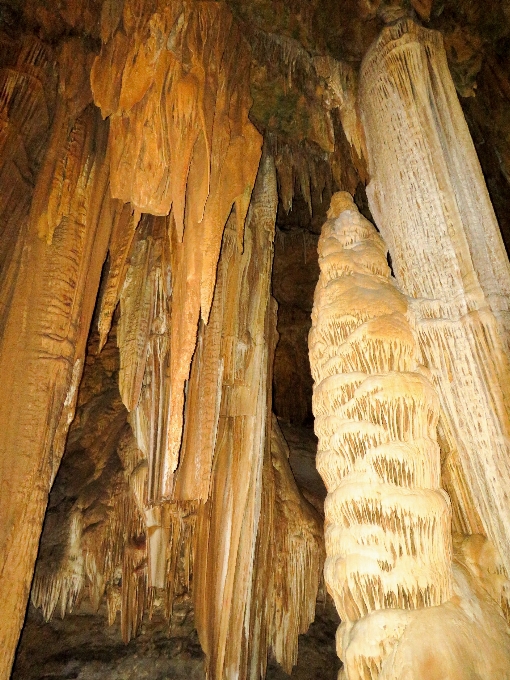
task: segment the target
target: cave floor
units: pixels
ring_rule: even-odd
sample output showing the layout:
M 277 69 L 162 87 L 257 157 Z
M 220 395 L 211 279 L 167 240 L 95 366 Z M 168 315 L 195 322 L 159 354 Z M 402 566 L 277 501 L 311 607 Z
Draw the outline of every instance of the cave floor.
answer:
M 205 677 L 204 658 L 194 626 L 193 611 L 189 599 L 184 598 L 175 604 L 171 624 L 156 616 L 143 622 L 141 634 L 126 645 L 122 642 L 119 619 L 110 627 L 106 624 L 105 612 L 93 613 L 82 606 L 79 613 L 69 614 L 63 619 L 56 617 L 46 624 L 39 611 L 30 606 L 18 649 L 11 680 L 201 680 Z M 290 677 L 296 680 L 336 680 L 339 664 L 335 651 L 335 633 L 339 618 L 329 597 L 325 604 L 318 603 L 315 620 L 306 634 L 300 636 L 298 662 L 289 677 L 273 659 L 269 661 L 266 680 L 284 680 Z

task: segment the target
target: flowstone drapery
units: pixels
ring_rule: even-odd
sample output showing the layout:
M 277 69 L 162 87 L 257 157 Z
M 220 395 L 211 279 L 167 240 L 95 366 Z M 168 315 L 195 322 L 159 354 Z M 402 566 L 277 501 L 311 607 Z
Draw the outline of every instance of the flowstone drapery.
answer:
M 4 244 L 12 259 L 5 268 L 1 301 L 0 384 L 0 585 L 0 678 L 7 678 L 24 616 L 48 494 L 62 456 L 68 428 L 74 414 L 77 391 L 83 368 L 86 340 L 112 225 L 118 218 L 118 204 L 109 197 L 106 131 L 91 100 L 87 68 L 91 56 L 80 43 L 70 40 L 61 48 L 59 56 L 59 89 L 47 149 L 34 186 L 29 216 L 20 206 L 17 223 L 10 224 Z M 28 115 L 36 104 L 31 97 L 18 97 L 24 93 L 23 78 L 11 78 L 11 91 L 22 104 L 10 107 L 13 127 L 25 120 L 24 138 L 27 143 L 43 121 Z M 43 75 L 48 66 L 44 52 L 33 45 L 31 52 L 18 65 Z
M 510 267 L 474 148 L 448 69 L 440 34 L 421 28 L 408 19 L 385 29 L 364 58 L 360 80 L 360 104 L 367 145 L 370 181 L 367 191 L 372 213 L 389 247 L 396 279 L 403 292 L 408 295 L 417 321 L 417 332 L 423 359 L 438 390 L 444 417 L 441 421 L 444 444 L 454 462 L 450 467 L 455 476 L 454 512 L 463 530 L 474 534 L 482 529 L 498 548 L 507 571 L 510 575 L 510 449 L 509 393 L 510 375 L 508 364 L 510 291 Z

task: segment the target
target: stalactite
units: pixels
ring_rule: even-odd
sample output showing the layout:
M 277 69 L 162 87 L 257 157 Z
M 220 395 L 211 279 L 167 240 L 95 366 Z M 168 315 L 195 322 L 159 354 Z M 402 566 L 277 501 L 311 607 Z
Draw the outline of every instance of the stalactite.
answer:
M 118 354 L 113 336 L 101 355 L 90 357 L 90 350 L 98 335 L 92 334 L 88 344 L 89 355 L 78 395 L 76 414 L 70 429 L 60 470 L 55 482 L 46 515 L 39 554 L 31 592 L 32 603 L 41 610 L 47 621 L 58 611 L 61 617 L 75 608 L 87 592 L 94 607 L 99 607 L 105 590 L 113 582 L 115 570 L 121 562 L 123 541 L 116 540 L 116 531 L 111 531 L 111 518 L 127 488 L 116 452 L 119 440 L 125 441 L 126 412 L 115 386 L 118 369 Z M 116 522 L 123 532 L 130 522 L 126 516 L 123 522 Z M 73 482 L 70 486 L 65 482 L 71 478 Z
M 102 293 L 98 326 L 100 334 L 99 350 L 103 348 L 110 330 L 115 309 L 120 300 L 121 290 L 126 277 L 129 256 L 136 229 L 140 218 L 140 214 L 133 214 L 130 203 L 122 204 L 119 217 L 114 221 L 109 246 L 108 270 L 105 288 Z
M 188 394 L 190 401 L 186 416 L 187 423 L 196 423 L 205 403 L 209 403 L 210 415 L 205 422 L 212 428 L 199 436 L 187 431 L 181 466 L 176 477 L 176 494 L 193 489 L 192 481 L 206 478 L 210 491 L 209 499 L 199 510 L 194 591 L 197 627 L 202 645 L 207 656 L 207 674 L 210 679 L 247 678 L 257 680 L 265 675 L 268 649 L 272 648 L 278 660 L 289 673 L 296 661 L 298 635 L 306 630 L 313 619 L 323 557 L 320 519 L 297 490 L 287 461 L 288 450 L 276 422 L 271 427 L 270 412 L 271 369 L 276 321 L 276 306 L 270 304 L 269 289 L 277 201 L 275 168 L 271 156 L 262 159 L 246 229 L 244 253 L 240 255 L 235 247 L 234 225 L 229 223 L 226 229 L 218 271 L 218 278 L 209 325 L 202 329 L 198 354 L 195 358 Z M 196 460 L 196 440 L 204 447 Z M 206 447 L 213 445 L 212 463 Z
M 444 492 L 440 488 L 440 455 L 435 433 L 439 411 L 438 398 L 421 366 L 415 338 L 406 316 L 407 302 L 391 281 L 384 244 L 372 225 L 359 214 L 349 194 L 335 194 L 319 243 L 320 278 L 316 291 L 310 336 L 310 358 L 315 385 L 313 401 L 316 433 L 320 439 L 317 466 L 329 492 L 325 503 L 327 559 L 324 576 L 343 622 L 346 638 L 353 624 L 374 611 L 392 609 L 400 622 L 406 618 L 402 611 L 443 604 L 452 593 L 450 507 Z M 368 643 L 353 663 L 368 668 L 363 672 L 348 671 L 348 678 L 377 678 L 392 641 L 385 641 L 367 657 Z
M 48 147 L 36 181 L 28 224 L 20 233 L 18 267 L 5 312 L 0 351 L 0 369 L 2 377 L 0 405 L 0 481 L 2 488 L 0 503 L 0 584 L 3 624 L 0 634 L 0 677 L 7 677 L 24 614 L 48 493 L 61 458 L 68 428 L 73 416 L 83 364 L 87 336 L 111 227 L 111 201 L 108 190 L 108 165 L 106 155 L 106 128 L 90 102 L 86 68 L 90 56 L 79 41 L 70 40 L 60 49 L 58 99 Z
M 370 207 L 390 251 L 396 278 L 404 293 L 410 296 L 424 361 L 439 392 L 447 429 L 454 443 L 450 447 L 461 462 L 463 483 L 457 491 L 464 497 L 469 496 L 488 536 L 500 551 L 506 570 L 510 574 L 510 507 L 507 500 L 510 483 L 509 448 L 510 423 L 508 414 L 510 375 L 508 363 L 510 280 L 510 267 L 477 158 L 448 69 L 441 36 L 405 20 L 385 29 L 367 54 L 361 70 L 360 103 L 366 136 L 371 181 L 367 191 Z
M 216 444 L 214 453 L 209 499 L 199 511 L 197 543 L 203 547 L 195 557 L 194 599 L 197 628 L 202 646 L 207 657 L 207 675 L 215 680 L 246 677 L 246 649 L 249 642 L 249 627 L 254 559 L 260 505 L 263 457 L 267 433 L 268 379 L 270 362 L 268 326 L 270 279 L 277 200 L 274 162 L 267 155 L 262 161 L 246 227 L 244 250 L 241 254 L 236 247 L 236 224 L 231 218 L 224 234 L 218 281 L 225 281 L 213 303 L 223 308 L 221 348 L 223 375 Z
M 220 3 L 182 2 L 138 5 L 133 1 L 124 4 L 122 18 L 116 17 L 114 30 L 110 13 L 105 13 L 102 34 L 106 41 L 92 71 L 94 97 L 104 116 L 110 118 L 111 183 L 113 196 L 130 202 L 135 211 L 164 216 L 171 212 L 172 322 L 168 331 L 169 341 L 170 407 L 162 456 L 157 462 L 151 496 L 158 499 L 171 497 L 182 438 L 184 390 L 195 348 L 199 316 L 208 321 L 223 230 L 233 206 L 236 220 L 237 246 L 242 249 L 244 223 L 260 156 L 261 138 L 248 119 L 250 99 L 247 77 L 250 65 L 249 50 L 228 9 Z
M 266 63 L 280 74 L 284 74 L 286 86 L 290 91 L 294 85 L 303 90 L 316 77 L 313 60 L 309 52 L 295 39 L 291 37 L 262 31 L 250 26 L 246 28 L 249 32 L 248 36 L 254 57 L 262 63 Z
M 25 223 L 30 207 L 34 181 L 42 162 L 55 103 L 56 83 L 52 66 L 53 54 L 49 47 L 32 35 L 16 41 L 4 33 L 0 33 L 0 147 L 1 151 L 0 170 L 0 185 L 2 189 L 0 199 L 0 320 L 11 291 L 13 271 L 18 260 L 14 253 L 20 229 Z
M 175 478 L 174 499 L 182 503 L 194 497 L 208 501 L 198 509 L 197 547 L 194 590 L 197 627 L 207 659 L 208 678 L 249 678 L 256 680 L 265 674 L 269 646 L 274 649 L 278 659 L 289 671 L 296 660 L 298 635 L 306 630 L 313 617 L 323 549 L 319 532 L 320 522 L 294 486 L 281 438 L 270 439 L 270 390 L 276 308 L 270 304 L 269 288 L 277 202 L 275 169 L 270 154 L 263 156 L 247 222 L 244 253 L 240 254 L 235 245 L 235 225 L 230 220 L 225 231 L 209 323 L 201 327 L 189 384 L 181 464 Z M 280 566 L 275 576 L 268 550 Z M 271 442 L 275 455 L 271 463 Z
M 311 216 L 312 214 L 312 192 L 321 199 L 324 193 L 331 193 L 333 181 L 329 160 L 330 154 L 314 144 L 304 141 L 297 145 L 287 143 L 271 135 L 267 135 L 268 143 L 274 156 L 277 172 L 279 197 L 286 212 L 291 210 L 295 194 L 300 193 L 308 207 Z
M 41 609 L 47 621 L 57 612 L 62 616 L 75 610 L 85 598 L 97 610 L 105 597 L 109 625 L 113 625 L 119 612 L 121 634 L 126 643 L 140 632 L 143 616 L 154 611 L 156 594 L 160 601 L 160 612 L 170 620 L 174 598 L 190 590 L 196 509 L 192 504 L 170 504 L 150 506 L 147 496 L 147 461 L 126 421 L 127 415 L 116 386 L 120 364 L 118 351 L 115 346 L 116 325 L 103 351 L 89 359 L 80 389 L 78 410 L 70 431 L 61 473 L 55 484 L 56 504 L 50 502 L 31 594 L 33 604 Z M 88 351 L 97 346 L 98 334 L 91 334 Z M 77 470 L 81 470 L 70 487 L 67 482 Z
M 351 147 L 353 159 L 357 168 L 361 169 L 361 161 L 366 158 L 366 151 L 363 131 L 357 108 L 358 80 L 356 72 L 349 64 L 335 60 L 331 57 L 319 56 L 314 58 L 314 64 L 317 75 L 321 76 L 327 82 L 329 104 L 330 108 L 338 108 L 344 132 Z M 360 176 L 364 179 L 364 173 L 360 171 Z

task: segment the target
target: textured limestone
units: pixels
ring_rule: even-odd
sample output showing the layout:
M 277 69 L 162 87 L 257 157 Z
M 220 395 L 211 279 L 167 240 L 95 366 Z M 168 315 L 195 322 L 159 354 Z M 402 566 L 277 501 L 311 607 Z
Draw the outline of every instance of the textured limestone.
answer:
M 440 400 L 437 441 L 440 444 L 441 481 L 451 499 L 458 565 L 453 568 L 453 598 L 440 606 L 394 615 L 394 637 L 381 635 L 379 610 L 345 625 L 339 637 L 348 676 L 507 677 L 506 634 L 498 607 L 508 614 L 506 510 L 507 375 L 503 333 L 509 314 L 501 242 L 444 63 L 439 41 L 408 21 L 388 29 L 367 59 L 360 101 L 384 130 L 375 145 L 365 147 L 356 101 L 356 67 L 383 20 L 392 22 L 405 13 L 405 3 L 349 0 L 338 11 L 335 0 L 183 2 L 124 0 L 0 1 L 0 554 L 3 663 L 8 665 L 23 609 L 47 494 L 56 475 L 78 392 L 78 411 L 68 436 L 60 477 L 55 481 L 31 597 L 47 617 L 90 605 L 113 621 L 119 613 L 119 636 L 127 641 L 141 632 L 149 615 L 169 621 L 175 602 L 188 597 L 196 579 L 200 633 L 209 651 L 209 677 L 255 677 L 264 673 L 268 647 L 289 671 L 296 657 L 296 640 L 312 616 L 322 556 L 321 521 L 296 490 L 288 468 L 288 451 L 275 423 L 269 424 L 276 309 L 269 290 L 275 207 L 281 227 L 300 234 L 273 281 L 280 311 L 274 406 L 289 422 L 309 422 L 311 413 L 311 378 L 304 357 L 310 280 L 307 273 L 308 228 L 316 234 L 335 184 L 362 194 L 369 159 L 374 187 L 383 182 L 378 218 L 391 244 L 393 265 L 408 300 L 386 285 L 387 316 L 362 292 L 366 254 L 374 276 L 387 277 L 378 246 L 324 258 L 324 275 L 351 279 L 331 288 L 333 306 L 367 305 L 377 318 L 347 320 L 348 337 L 338 337 L 334 312 L 325 314 L 324 387 L 315 393 L 314 405 L 322 440 L 334 429 L 342 391 L 353 387 L 349 420 L 382 418 L 387 432 L 410 439 L 391 446 L 380 442 L 379 455 L 366 461 L 390 485 L 439 484 L 437 449 L 418 436 L 420 428 L 407 394 L 420 395 L 429 433 L 438 401 L 421 378 L 374 379 L 364 387 L 356 382 L 372 365 L 381 375 L 394 359 L 405 374 L 410 356 L 427 365 Z M 490 8 L 479 0 L 411 1 L 416 13 L 442 30 L 457 91 L 473 98 L 463 104 L 492 174 L 486 178 L 492 193 L 504 195 L 508 164 L 506 3 L 492 3 Z M 313 440 L 292 467 L 320 515 L 324 490 L 305 468 L 314 457 Z M 365 482 L 356 481 L 334 498 L 342 513 L 348 502 L 371 496 Z M 97 318 L 88 351 L 83 350 L 109 238 Z M 331 472 L 322 450 L 319 462 L 329 487 L 347 470 L 337 459 Z M 249 207 L 262 139 L 267 138 L 259 191 Z M 399 492 L 412 513 L 421 513 L 420 493 Z M 369 88 L 388 72 L 383 93 Z M 387 400 L 388 389 L 399 392 L 396 408 Z M 397 576 L 397 589 L 404 590 L 410 576 Z M 356 374 L 354 387 L 337 378 Z M 77 388 L 84 360 L 90 368 Z M 406 413 L 412 413 L 413 428 L 405 430 Z M 485 80 L 484 97 L 471 97 Z M 425 233 L 423 258 L 416 247 Z M 118 673 L 135 672 L 126 661 Z M 351 538 L 337 543 L 349 551 Z M 352 444 L 355 432 L 342 432 Z
M 207 2 L 138 3 L 132 0 L 125 3 L 120 15 L 104 12 L 102 19 L 103 47 L 93 66 L 91 77 L 95 102 L 110 121 L 109 145 L 112 195 L 131 204 L 136 214 L 145 212 L 160 216 L 173 215 L 167 228 L 171 234 L 172 295 L 173 299 L 168 350 L 160 348 L 169 365 L 154 368 L 167 373 L 168 421 L 161 424 L 161 447 L 151 454 L 150 498 L 157 501 L 171 496 L 174 472 L 178 466 L 183 424 L 184 390 L 196 344 L 199 316 L 206 322 L 209 317 L 224 226 L 233 207 L 236 219 L 237 245 L 242 250 L 244 223 L 260 157 L 261 137 L 247 118 L 251 101 L 248 86 L 249 50 L 226 5 Z
M 366 136 L 371 180 L 368 191 L 372 213 L 389 247 L 396 278 L 413 307 L 423 359 L 439 392 L 445 422 L 443 428 L 462 470 L 456 486 L 463 506 L 461 513 L 466 530 L 475 533 L 480 530 L 479 516 L 483 529 L 500 551 L 506 570 L 510 574 L 509 435 L 509 368 L 508 364 L 510 267 L 480 167 L 450 76 L 440 35 L 406 20 L 384 30 L 363 61 L 360 84 L 360 103 Z

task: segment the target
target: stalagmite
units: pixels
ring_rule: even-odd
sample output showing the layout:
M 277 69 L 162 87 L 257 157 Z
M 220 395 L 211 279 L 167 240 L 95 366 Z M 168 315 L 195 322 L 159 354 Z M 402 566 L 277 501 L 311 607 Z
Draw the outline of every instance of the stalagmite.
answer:
M 326 501 L 326 581 L 344 624 L 339 635 L 349 678 L 378 678 L 386 656 L 405 629 L 408 610 L 440 605 L 452 595 L 450 510 L 448 499 L 440 487 L 440 457 L 435 432 L 440 407 L 435 391 L 419 362 L 419 354 L 413 332 L 406 317 L 407 301 L 391 281 L 384 243 L 371 224 L 359 214 L 348 193 L 335 194 L 319 243 L 320 276 L 315 296 L 310 337 L 310 359 L 315 385 L 313 401 L 316 433 L 320 439 L 317 466 L 329 492 Z M 354 623 L 376 611 L 388 609 L 399 630 L 394 639 L 381 640 L 367 657 L 368 641 L 353 656 L 350 635 Z
M 323 528 L 321 519 L 298 490 L 288 463 L 289 449 L 274 416 L 271 431 L 271 449 L 274 480 L 274 509 L 267 519 L 262 515 L 259 527 L 259 536 L 269 533 L 269 545 L 265 560 L 261 554 L 256 562 L 261 589 L 266 593 L 261 597 L 268 606 L 269 642 L 277 660 L 289 675 L 296 663 L 298 654 L 298 634 L 306 633 L 315 616 L 315 606 L 324 558 Z M 266 585 L 268 581 L 273 585 L 272 597 L 267 596 Z M 272 521 L 272 527 L 268 527 L 268 519 Z
M 250 64 L 249 50 L 227 7 L 221 3 L 199 2 L 138 2 L 128 0 L 114 22 L 111 13 L 104 12 L 102 28 L 103 47 L 93 66 L 91 78 L 95 102 L 110 121 L 109 142 L 112 196 L 130 202 L 136 213 L 145 212 L 160 216 L 172 215 L 169 231 L 172 244 L 170 251 L 172 274 L 172 322 L 169 327 L 168 367 L 160 367 L 169 401 L 168 421 L 162 424 L 161 454 L 151 453 L 150 497 L 154 500 L 171 497 L 182 438 L 184 390 L 196 344 L 199 316 L 206 322 L 210 312 L 223 230 L 230 213 L 234 209 L 238 249 L 242 249 L 244 223 L 260 157 L 261 137 L 248 119 L 250 100 L 248 72 Z
M 364 58 L 360 80 L 360 103 L 367 144 L 370 181 L 368 192 L 371 211 L 389 248 L 397 282 L 410 301 L 417 323 L 417 332 L 424 361 L 440 396 L 449 451 L 461 465 L 451 464 L 449 474 L 456 488 L 452 499 L 461 505 L 453 514 L 463 517 L 464 530 L 479 531 L 480 523 L 501 554 L 506 570 L 510 574 L 510 471 L 509 370 L 510 266 L 470 135 L 448 69 L 441 35 L 422 28 L 409 20 L 405 20 L 385 29 Z
M 86 340 L 113 218 L 114 207 L 109 196 L 106 151 L 106 127 L 92 104 L 88 78 L 90 55 L 79 41 L 71 40 L 61 47 L 59 59 L 59 90 L 49 143 L 34 189 L 29 220 L 19 231 L 17 269 L 3 317 L 0 351 L 0 483 L 0 617 L 2 621 L 0 632 L 0 678 L 7 678 L 24 615 L 48 493 L 59 465 L 68 428 L 73 416 L 78 386 L 82 372 Z M 32 106 L 28 97 L 25 105 Z

